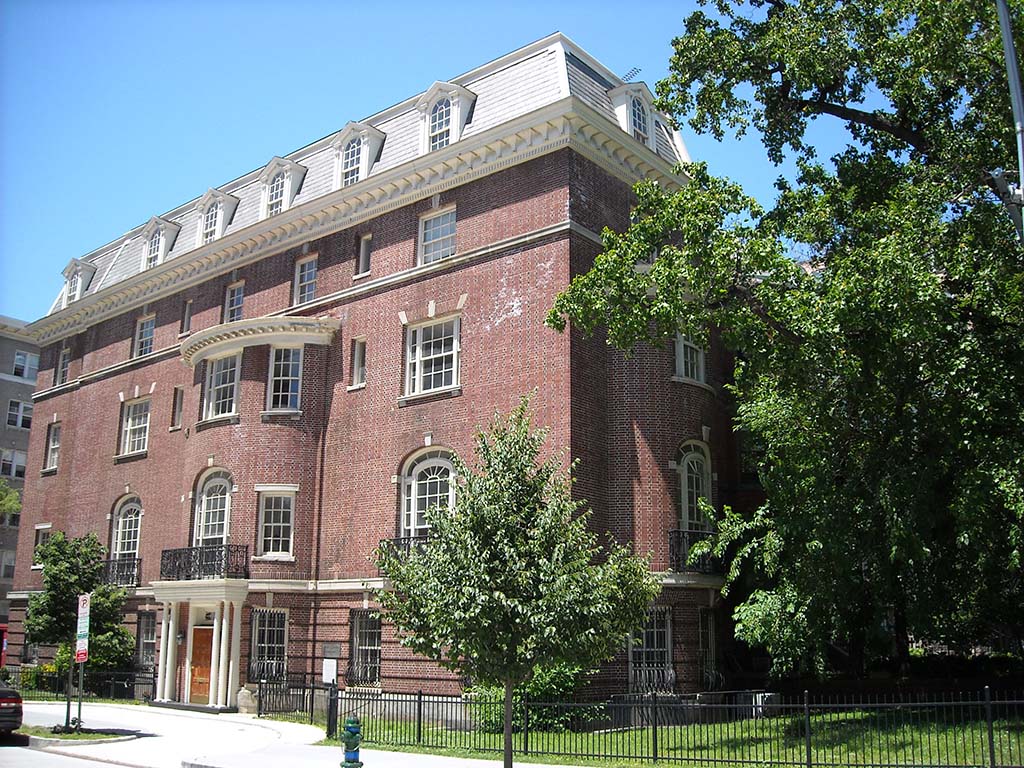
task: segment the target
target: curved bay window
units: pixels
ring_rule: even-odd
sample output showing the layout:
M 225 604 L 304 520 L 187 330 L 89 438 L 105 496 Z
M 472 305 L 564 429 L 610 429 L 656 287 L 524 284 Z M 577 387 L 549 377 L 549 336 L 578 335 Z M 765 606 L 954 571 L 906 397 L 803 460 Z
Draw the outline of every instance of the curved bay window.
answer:
M 409 462 L 403 475 L 403 491 L 401 536 L 408 539 L 425 538 L 429 531 L 427 512 L 436 507 L 453 507 L 455 499 L 455 487 L 450 452 L 440 449 L 420 453 Z

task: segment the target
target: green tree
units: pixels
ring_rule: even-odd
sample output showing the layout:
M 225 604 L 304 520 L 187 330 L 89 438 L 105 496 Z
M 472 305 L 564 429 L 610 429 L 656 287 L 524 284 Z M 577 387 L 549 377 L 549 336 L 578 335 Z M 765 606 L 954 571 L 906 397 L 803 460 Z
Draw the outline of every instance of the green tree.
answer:
M 56 532 L 36 548 L 35 559 L 42 565 L 43 591 L 30 595 L 25 629 L 32 642 L 57 646 L 57 668 L 71 671 L 77 624 L 78 596 L 91 593 L 88 669 L 97 671 L 125 669 L 130 666 L 135 645 L 133 635 L 121 624 L 126 593 L 124 589 L 103 582 L 104 547 L 92 532 L 81 538 L 67 538 L 63 532 Z
M 713 548 L 730 562 L 730 585 L 743 578 L 748 590 L 735 611 L 738 636 L 771 652 L 778 672 L 800 667 L 822 669 L 830 645 L 848 652 L 850 668 L 861 672 L 870 656 L 893 654 L 905 664 L 910 634 L 965 646 L 1003 631 L 1024 639 L 1024 317 L 1024 254 L 989 172 L 1014 165 L 1012 122 L 995 5 L 987 0 L 853 0 L 719 0 L 712 15 L 693 13 L 675 42 L 669 77 L 657 85 L 661 108 L 701 133 L 759 131 L 770 159 L 797 158 L 798 176 L 779 183 L 775 206 L 766 212 L 736 184 L 713 176 L 700 164 L 682 169 L 691 181 L 675 192 L 641 183 L 632 225 L 625 233 L 604 232 L 604 254 L 559 297 L 547 323 L 561 330 L 568 320 L 586 333 L 606 325 L 610 343 L 625 349 L 684 333 L 703 339 L 715 328 L 738 354 L 734 385 L 739 425 L 766 447 L 761 476 L 768 502 L 750 516 L 725 510 Z M 849 143 L 827 163 L 819 162 L 807 127 L 819 119 L 845 131 Z M 1024 39 L 1021 0 L 1012 3 L 1017 39 Z M 634 269 L 635 263 L 657 248 L 658 256 L 649 272 Z
M 489 430 L 476 435 L 476 469 L 455 458 L 458 489 L 453 509 L 435 508 L 429 512 L 430 534 L 427 545 L 403 554 L 385 545 L 378 552 L 378 565 L 394 587 L 377 592 L 383 615 L 398 628 L 402 645 L 480 683 L 504 688 L 504 766 L 512 766 L 512 724 L 513 688 L 530 679 L 536 669 L 562 663 L 589 669 L 615 654 L 644 617 L 659 588 L 645 560 L 612 542 L 603 548 L 587 527 L 589 513 L 571 495 L 571 481 L 558 456 L 540 460 L 547 430 L 531 430 L 527 398 L 507 417 L 496 416 Z
M 6 480 L 0 479 L 0 523 L 11 518 L 9 517 L 20 515 L 21 505 L 21 501 L 19 493 L 15 490 L 10 488 Z

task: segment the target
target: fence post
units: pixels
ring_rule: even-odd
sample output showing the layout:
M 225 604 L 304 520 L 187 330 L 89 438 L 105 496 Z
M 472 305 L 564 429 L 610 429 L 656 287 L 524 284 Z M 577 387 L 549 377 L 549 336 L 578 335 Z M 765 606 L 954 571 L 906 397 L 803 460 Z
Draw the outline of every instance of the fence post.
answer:
M 315 697 L 316 686 L 314 681 L 311 676 L 309 679 L 309 724 L 311 725 L 314 723 Z
M 265 679 L 261 678 L 258 682 L 257 699 L 257 717 L 262 717 L 263 713 Z
M 651 733 L 652 737 L 652 760 L 657 762 L 659 757 L 658 732 L 658 711 L 657 692 L 652 690 L 651 697 L 651 725 L 652 729 Z
M 525 690 L 522 697 L 523 714 L 524 718 L 523 733 L 523 751 L 524 755 L 529 755 L 529 701 Z
M 986 685 L 984 690 L 985 696 L 987 731 L 989 755 L 989 764 L 990 768 L 995 768 L 996 764 L 994 733 L 994 729 L 991 692 L 990 687 Z
M 419 744 L 422 742 L 422 731 L 423 709 L 423 692 L 421 688 L 417 693 L 416 712 L 416 743 Z
M 331 682 L 328 688 L 327 716 L 326 731 L 326 737 L 329 739 L 335 738 L 337 734 L 338 708 L 339 701 L 337 683 Z
M 812 768 L 812 753 L 811 730 L 811 723 L 809 701 L 809 692 L 805 688 L 804 695 L 804 714 L 805 736 L 806 764 L 806 768 Z

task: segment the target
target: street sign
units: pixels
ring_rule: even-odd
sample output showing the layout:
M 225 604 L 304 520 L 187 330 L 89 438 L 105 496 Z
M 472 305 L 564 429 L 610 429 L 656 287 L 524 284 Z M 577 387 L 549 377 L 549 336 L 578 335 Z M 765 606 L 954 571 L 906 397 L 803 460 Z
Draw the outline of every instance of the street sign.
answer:
M 76 637 L 75 659 L 75 663 L 85 663 L 88 659 L 89 629 L 89 619 L 91 600 L 89 594 L 79 595 L 78 602 L 78 617 Z

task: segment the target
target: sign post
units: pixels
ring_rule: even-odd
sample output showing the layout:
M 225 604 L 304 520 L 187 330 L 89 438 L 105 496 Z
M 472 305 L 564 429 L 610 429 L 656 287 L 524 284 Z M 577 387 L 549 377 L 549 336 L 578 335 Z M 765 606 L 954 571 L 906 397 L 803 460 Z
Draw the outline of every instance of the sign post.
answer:
M 78 615 L 75 654 L 74 661 L 79 665 L 78 708 L 76 731 L 81 731 L 82 703 L 84 680 L 84 665 L 88 658 L 89 634 L 89 625 L 91 601 L 91 594 L 83 594 L 78 597 Z

